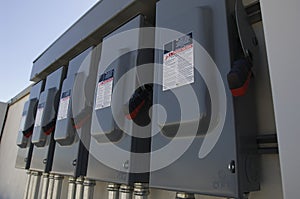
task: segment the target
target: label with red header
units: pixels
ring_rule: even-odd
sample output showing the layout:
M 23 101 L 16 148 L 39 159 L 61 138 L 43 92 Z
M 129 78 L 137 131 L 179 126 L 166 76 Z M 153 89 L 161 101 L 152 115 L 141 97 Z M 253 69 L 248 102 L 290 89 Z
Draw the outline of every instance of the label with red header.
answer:
M 95 110 L 97 110 L 105 108 L 111 106 L 112 92 L 113 88 L 114 70 L 111 70 L 101 75 L 97 86 L 97 92 L 95 106 Z
M 41 103 L 40 105 L 39 103 L 36 114 L 35 123 L 34 127 L 38 127 L 41 126 L 42 118 L 44 110 L 45 104 L 46 103 Z
M 66 119 L 68 115 L 68 111 L 70 102 L 71 94 L 71 90 L 69 90 L 67 91 L 62 93 L 61 99 L 60 100 L 58 113 L 57 118 L 58 122 L 60 120 Z
M 193 44 L 192 33 L 183 36 L 165 45 L 164 45 L 163 68 L 163 91 L 165 91 L 186 85 L 190 84 L 194 82 L 194 51 Z

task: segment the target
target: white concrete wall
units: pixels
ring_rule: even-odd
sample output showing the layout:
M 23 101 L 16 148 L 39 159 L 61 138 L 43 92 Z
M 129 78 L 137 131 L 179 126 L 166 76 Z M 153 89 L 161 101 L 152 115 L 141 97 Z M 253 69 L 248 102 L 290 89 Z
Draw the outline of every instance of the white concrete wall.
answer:
M 16 144 L 17 134 L 18 131 L 24 104 L 28 97 L 26 97 L 9 107 L 9 111 L 7 117 L 0 145 L 0 199 L 22 199 L 27 176 L 25 170 L 19 170 L 15 168 L 15 164 L 17 152 L 17 148 Z
M 300 0 L 260 0 L 262 11 L 266 41 L 271 80 L 275 111 L 276 124 L 279 142 L 280 161 L 284 192 L 284 198 L 288 199 L 299 198 L 300 192 L 300 154 L 299 156 L 300 148 L 299 142 L 300 140 L 300 127 L 299 129 L 300 115 L 300 65 L 299 61 L 300 55 L 300 11 Z

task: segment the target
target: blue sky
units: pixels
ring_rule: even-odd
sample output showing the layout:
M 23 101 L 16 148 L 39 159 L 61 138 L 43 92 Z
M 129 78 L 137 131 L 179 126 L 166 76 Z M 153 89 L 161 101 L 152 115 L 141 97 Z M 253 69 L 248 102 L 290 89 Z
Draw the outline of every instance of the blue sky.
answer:
M 33 61 L 52 43 L 78 19 L 98 1 L 96 0 L 53 0 L 49 1 L 37 0 L 29 0 L 25 1 L 15 0 L 1 0 L 0 3 L 0 73 L 0 101 L 5 102 L 9 100 L 29 85 L 32 83 L 29 80 L 32 64 Z

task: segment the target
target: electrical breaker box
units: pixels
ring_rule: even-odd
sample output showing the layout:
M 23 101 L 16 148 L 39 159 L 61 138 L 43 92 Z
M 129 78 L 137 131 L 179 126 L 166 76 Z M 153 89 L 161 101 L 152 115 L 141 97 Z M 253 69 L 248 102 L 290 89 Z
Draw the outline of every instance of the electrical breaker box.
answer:
M 91 47 L 83 52 L 72 60 L 69 63 L 67 76 L 63 83 L 59 106 L 54 138 L 56 142 L 54 158 L 53 160 L 52 173 L 53 173 L 78 177 L 86 174 L 88 151 L 90 135 L 90 130 L 92 109 L 94 90 L 97 74 L 96 72 L 98 67 L 100 55 L 100 47 Z
M 129 107 L 132 102 L 132 97 L 138 95 L 138 91 L 147 87 L 144 83 L 153 83 L 153 65 L 149 65 L 141 68 L 139 66 L 149 63 L 153 63 L 153 50 L 140 50 L 144 42 L 154 42 L 151 37 L 146 37 L 139 28 L 146 27 L 147 23 L 144 16 L 139 15 L 116 30 L 103 39 L 101 57 L 98 70 L 97 85 L 96 85 L 92 119 L 90 150 L 87 177 L 91 179 L 122 184 L 132 184 L 135 182 L 148 182 L 148 173 L 144 171 L 140 173 L 134 171 L 140 166 L 149 167 L 149 158 L 142 159 L 138 157 L 138 153 L 146 153 L 150 151 L 150 128 L 143 131 L 138 127 L 146 124 L 139 124 L 140 117 L 142 118 L 144 114 L 142 109 L 135 119 L 128 117 L 130 113 Z M 138 134 L 143 135 L 144 139 L 139 137 Z M 147 100 L 143 105 L 146 107 Z
M 41 81 L 33 85 L 31 89 L 29 100 L 25 102 L 22 114 L 22 118 L 20 124 L 20 129 L 18 133 L 17 140 L 18 150 L 16 162 L 16 168 L 25 169 L 29 169 L 31 158 L 33 146 L 31 143 L 31 138 L 33 131 L 36 113 L 37 107 L 39 101 L 40 93 L 43 91 L 44 87 L 44 81 Z
M 239 97 L 233 97 L 227 84 L 227 75 L 231 68 L 233 61 L 242 54 L 236 29 L 234 18 L 235 0 L 161 0 L 157 3 L 156 26 L 165 29 L 164 31 L 158 30 L 156 36 L 156 49 L 161 49 L 155 56 L 155 61 L 161 65 L 155 68 L 155 82 L 161 83 L 154 90 L 153 104 L 159 104 L 153 110 L 152 124 L 158 128 L 152 128 L 152 145 L 150 187 L 184 192 L 235 198 L 243 198 L 244 193 L 260 189 L 257 171 L 257 161 L 256 138 L 255 101 L 252 81 L 246 95 Z
M 54 139 L 54 133 L 56 122 L 57 113 L 61 88 L 62 81 L 64 80 L 66 71 L 66 67 L 61 67 L 61 68 L 47 76 L 45 88 L 43 92 L 41 93 L 38 104 L 36 114 L 34 126 L 32 138 L 32 142 L 34 145 L 31 164 L 30 169 L 35 171 L 48 172 L 51 170 L 52 163 L 55 144 Z

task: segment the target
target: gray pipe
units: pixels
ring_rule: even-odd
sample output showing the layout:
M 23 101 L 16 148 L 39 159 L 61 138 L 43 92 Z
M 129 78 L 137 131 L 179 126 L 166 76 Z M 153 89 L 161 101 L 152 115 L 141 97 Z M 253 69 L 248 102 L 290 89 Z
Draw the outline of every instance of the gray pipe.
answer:
M 84 188 L 83 199 L 93 199 L 94 187 L 96 184 L 94 180 L 85 179 L 83 184 Z
M 148 184 L 140 183 L 135 183 L 134 186 L 134 199 L 148 199 L 148 196 L 150 192 L 149 193 L 149 188 Z
M 79 177 L 78 179 L 77 177 L 76 184 L 76 192 L 75 199 L 82 199 L 83 197 L 83 177 Z
M 33 197 L 34 187 L 34 183 L 35 179 L 34 175 L 34 171 L 31 171 L 31 177 L 29 191 L 27 195 L 27 199 L 31 199 Z
M 30 195 L 31 183 L 31 172 L 29 171 L 25 172 L 27 173 L 27 179 L 25 187 L 25 191 L 24 194 L 23 199 L 28 199 L 29 193 Z
M 42 187 L 41 198 L 42 199 L 47 199 L 47 195 L 49 180 L 49 174 L 47 173 L 43 173 Z
M 109 183 L 107 187 L 108 195 L 108 199 L 119 199 L 119 190 L 120 186 L 118 184 L 110 183 L 110 185 Z
M 64 177 L 59 175 L 54 175 L 54 181 L 53 190 L 52 199 L 60 199 L 61 192 L 62 186 L 62 182 Z
M 49 181 L 47 193 L 47 199 L 52 199 L 53 192 L 54 182 L 54 176 L 55 175 L 51 174 L 49 176 Z
M 39 172 L 33 171 L 32 174 L 31 181 L 32 181 L 30 194 L 29 199 L 38 199 L 39 189 L 40 185 L 41 173 Z
M 72 177 L 69 177 L 68 184 L 68 192 L 67 199 L 74 199 L 75 197 L 76 186 L 75 181 L 76 183 L 76 178 Z
M 177 192 L 176 195 L 176 199 L 195 199 L 195 198 L 194 194 L 182 192 Z
M 127 185 L 121 185 L 120 188 L 119 193 L 119 197 L 120 195 L 119 199 L 132 199 L 132 192 L 133 190 L 131 186 Z
M 31 171 L 31 177 L 29 191 L 27 197 L 27 199 L 31 199 L 33 194 L 34 188 L 34 184 L 35 178 L 33 174 L 35 172 Z

